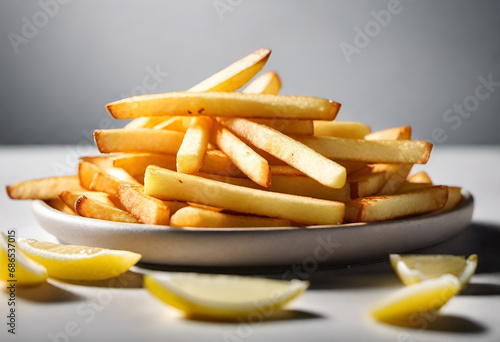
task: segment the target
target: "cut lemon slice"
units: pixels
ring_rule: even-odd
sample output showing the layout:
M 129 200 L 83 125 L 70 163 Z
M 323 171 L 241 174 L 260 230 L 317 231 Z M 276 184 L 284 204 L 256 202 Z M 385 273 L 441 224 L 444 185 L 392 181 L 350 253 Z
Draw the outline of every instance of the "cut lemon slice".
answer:
M 92 247 L 56 244 L 47 242 L 40 242 L 33 239 L 19 239 L 18 244 L 19 248 L 28 256 L 45 267 L 50 278 L 51 277 L 69 280 L 99 280 L 111 278 L 123 273 L 140 260 L 141 255 L 133 252 L 118 250 L 114 250 Z
M 372 316 L 379 320 L 387 322 L 400 322 L 411 319 L 412 315 L 424 314 L 431 312 L 436 312 L 454 296 L 461 289 L 461 285 L 458 279 L 454 275 L 446 274 L 438 278 L 426 280 L 403 288 L 377 303 L 372 311 Z
M 411 285 L 419 282 L 423 280 L 437 278 L 445 274 L 452 274 L 458 278 L 463 287 L 469 282 L 477 267 L 478 258 L 476 254 L 470 255 L 466 260 L 464 256 L 446 255 L 405 255 L 391 254 L 390 259 L 392 266 L 401 280 L 406 285 Z
M 19 249 L 14 241 L 9 241 L 8 237 L 3 233 L 1 233 L 0 242 L 0 279 L 7 282 L 12 281 L 19 285 L 33 285 L 45 282 L 47 278 L 47 272 L 45 268 L 29 258 Z
M 152 294 L 164 302 L 182 311 L 188 316 L 225 319 L 235 319 L 239 317 L 243 319 L 249 314 L 260 314 L 279 309 L 306 290 L 310 282 L 297 280 L 288 281 L 238 276 L 200 274 L 190 273 L 170 273 L 164 274 L 152 273 L 144 276 L 144 287 L 149 290 Z

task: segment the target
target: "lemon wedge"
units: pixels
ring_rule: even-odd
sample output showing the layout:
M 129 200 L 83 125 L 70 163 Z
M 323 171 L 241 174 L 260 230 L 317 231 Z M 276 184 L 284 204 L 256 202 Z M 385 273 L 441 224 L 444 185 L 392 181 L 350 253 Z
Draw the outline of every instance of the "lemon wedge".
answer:
M 29 258 L 18 248 L 14 241 L 9 243 L 8 237 L 3 233 L 1 233 L 0 242 L 0 279 L 4 281 L 14 281 L 18 285 L 33 285 L 45 282 L 47 278 L 47 272 L 45 268 Z M 14 268 L 10 267 L 11 263 Z
M 114 250 L 92 247 L 69 245 L 64 245 L 46 242 L 40 242 L 33 239 L 19 239 L 18 244 L 19 248 L 29 257 L 44 266 L 47 270 L 48 276 L 61 279 L 72 280 L 99 280 L 111 278 L 123 273 L 140 260 L 141 255 L 133 252 L 118 250 Z
M 279 309 L 306 290 L 310 282 L 297 280 L 288 281 L 239 276 L 201 274 L 191 273 L 151 273 L 144 276 L 144 287 L 156 297 L 168 304 L 184 312 L 187 316 L 196 317 L 202 317 L 214 319 L 235 319 L 239 317 L 244 319 L 246 315 L 268 312 Z
M 390 257 L 391 264 L 397 274 L 405 285 L 411 285 L 420 282 L 424 280 L 437 278 L 445 274 L 452 274 L 458 278 L 462 287 L 466 285 L 476 270 L 478 261 L 477 254 L 470 255 L 466 260 L 464 256 L 446 255 L 405 255 L 391 254 Z
M 413 315 L 428 313 L 430 312 L 435 313 L 455 295 L 461 290 L 461 284 L 456 276 L 450 274 L 446 274 L 438 278 L 430 279 L 408 286 L 402 288 L 391 295 L 383 299 L 375 305 L 371 313 L 373 317 L 381 321 L 389 322 L 389 323 L 406 321 L 408 323 Z

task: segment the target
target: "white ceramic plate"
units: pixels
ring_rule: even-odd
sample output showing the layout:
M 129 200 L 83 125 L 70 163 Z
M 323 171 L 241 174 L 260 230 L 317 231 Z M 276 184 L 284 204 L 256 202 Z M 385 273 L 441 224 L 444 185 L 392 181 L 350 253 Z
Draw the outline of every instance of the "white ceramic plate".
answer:
M 173 266 L 222 267 L 306 265 L 313 267 L 324 264 L 344 264 L 383 257 L 390 253 L 400 253 L 430 246 L 446 240 L 466 228 L 471 221 L 474 204 L 473 197 L 467 192 L 463 192 L 464 199 L 458 207 L 444 214 L 423 216 L 407 219 L 367 224 L 351 224 L 336 226 L 316 226 L 301 228 L 286 227 L 280 228 L 186 228 L 182 229 L 151 225 L 119 223 L 73 216 L 57 211 L 41 201 L 34 201 L 32 208 L 38 223 L 47 231 L 65 243 L 134 251 L 143 255 L 141 262 Z

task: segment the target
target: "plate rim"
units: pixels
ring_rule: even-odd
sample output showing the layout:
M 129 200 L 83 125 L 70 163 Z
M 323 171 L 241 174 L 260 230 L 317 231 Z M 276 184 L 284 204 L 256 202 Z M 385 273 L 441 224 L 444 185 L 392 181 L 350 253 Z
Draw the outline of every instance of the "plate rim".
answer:
M 42 215 L 58 221 L 65 221 L 69 220 L 76 225 L 97 227 L 105 228 L 112 231 L 125 231 L 128 233 L 138 232 L 149 233 L 161 231 L 167 232 L 186 233 L 199 232 L 216 234 L 221 233 L 256 232 L 271 232 L 284 231 L 309 230 L 317 230 L 349 228 L 377 226 L 381 224 L 388 225 L 397 225 L 405 222 L 429 220 L 438 217 L 451 216 L 456 212 L 474 204 L 474 197 L 469 191 L 462 189 L 462 199 L 460 203 L 452 209 L 443 213 L 435 214 L 431 213 L 393 220 L 381 221 L 367 223 L 363 222 L 329 225 L 288 226 L 280 227 L 234 227 L 226 228 L 216 227 L 212 228 L 206 227 L 178 227 L 137 223 L 129 223 L 109 221 L 72 215 L 65 213 L 54 208 L 42 200 L 32 200 L 31 209 L 35 217 Z

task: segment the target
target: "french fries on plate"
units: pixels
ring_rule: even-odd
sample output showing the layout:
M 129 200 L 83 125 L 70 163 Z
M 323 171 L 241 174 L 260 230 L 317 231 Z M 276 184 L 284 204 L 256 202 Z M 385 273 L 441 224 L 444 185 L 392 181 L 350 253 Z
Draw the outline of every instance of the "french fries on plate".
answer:
M 335 120 L 341 107 L 337 101 L 317 97 L 294 95 L 279 95 L 282 80 L 274 70 L 257 75 L 264 67 L 271 53 L 270 49 L 259 49 L 233 63 L 186 90 L 159 94 L 149 94 L 122 99 L 107 104 L 108 111 L 115 119 L 134 119 L 121 129 L 99 129 L 94 132 L 95 145 L 102 154 L 95 156 L 82 156 L 75 175 L 21 181 L 7 186 L 7 193 L 13 199 L 39 199 L 63 213 L 95 219 L 182 228 L 212 228 L 293 226 L 296 230 L 305 225 L 338 225 L 354 222 L 377 222 L 421 215 L 438 215 L 457 207 L 462 202 L 462 189 L 458 187 L 433 184 L 428 174 L 424 172 L 409 175 L 414 164 L 425 164 L 429 159 L 433 144 L 425 141 L 411 140 L 411 126 L 389 128 L 373 132 L 366 123 Z

